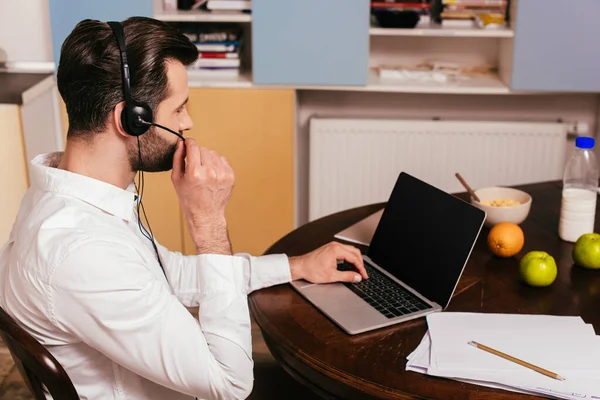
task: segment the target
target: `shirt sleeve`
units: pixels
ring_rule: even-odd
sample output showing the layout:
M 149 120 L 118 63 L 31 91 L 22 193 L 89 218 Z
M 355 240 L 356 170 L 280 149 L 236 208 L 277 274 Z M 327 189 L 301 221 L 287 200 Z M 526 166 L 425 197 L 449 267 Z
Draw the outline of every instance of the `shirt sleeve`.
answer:
M 259 289 L 284 283 L 291 282 L 291 272 L 288 257 L 284 254 L 278 254 L 259 256 L 255 256 L 245 253 L 240 253 L 233 255 L 199 254 L 201 255 L 186 256 L 180 253 L 171 251 L 157 243 L 158 250 L 170 284 L 177 298 L 187 307 L 195 307 L 199 305 L 199 300 L 206 287 L 203 283 L 203 275 L 209 270 L 216 268 L 226 268 L 232 264 L 237 266 L 237 271 L 241 275 L 243 290 L 247 294 Z
M 50 315 L 57 327 L 77 337 L 115 362 L 137 374 L 166 387 L 198 398 L 231 399 L 244 399 L 251 393 L 253 382 L 253 369 L 250 319 L 247 300 L 248 283 L 244 275 L 249 265 L 247 257 L 203 257 L 202 266 L 195 275 L 198 281 L 199 320 L 195 319 L 170 291 L 166 283 L 152 271 L 137 250 L 128 244 L 107 242 L 99 245 L 97 240 L 80 245 L 69 252 L 56 268 L 50 282 L 51 292 Z

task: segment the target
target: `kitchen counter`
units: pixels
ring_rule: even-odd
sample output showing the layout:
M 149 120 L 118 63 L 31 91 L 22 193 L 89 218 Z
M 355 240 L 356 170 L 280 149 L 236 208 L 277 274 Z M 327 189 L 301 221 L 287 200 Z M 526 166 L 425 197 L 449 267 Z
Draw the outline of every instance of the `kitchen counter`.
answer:
M 32 98 L 36 97 L 37 93 L 42 92 L 47 88 L 47 85 L 53 85 L 53 73 L 36 73 L 14 72 L 8 72 L 2 71 L 0 74 L 0 104 L 11 104 L 22 105 Z

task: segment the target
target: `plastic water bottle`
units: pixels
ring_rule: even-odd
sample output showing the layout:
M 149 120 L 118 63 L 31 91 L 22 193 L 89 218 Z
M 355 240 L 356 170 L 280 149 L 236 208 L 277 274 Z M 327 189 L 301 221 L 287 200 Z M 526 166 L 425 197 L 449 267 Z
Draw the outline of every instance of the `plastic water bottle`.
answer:
M 594 138 L 581 136 L 576 138 L 576 148 L 568 162 L 564 173 L 561 209 L 559 224 L 559 235 L 562 240 L 574 243 L 582 234 L 594 232 L 595 213 L 598 194 L 598 181 L 599 175 L 597 162 L 593 150 L 595 142 Z

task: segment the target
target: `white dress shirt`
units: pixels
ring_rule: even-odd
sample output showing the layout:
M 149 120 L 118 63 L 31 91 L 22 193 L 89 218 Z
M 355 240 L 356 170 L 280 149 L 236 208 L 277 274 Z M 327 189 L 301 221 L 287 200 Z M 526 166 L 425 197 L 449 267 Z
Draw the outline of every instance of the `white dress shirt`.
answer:
M 289 263 L 286 255 L 251 256 L 247 254 L 185 256 L 158 245 L 168 282 L 161 270 L 151 243 L 139 230 L 132 186 L 127 190 L 85 176 L 54 168 L 58 153 L 37 156 L 31 163 L 31 185 L 23 200 L 9 239 L 0 252 L 0 305 L 53 354 L 65 369 L 82 399 L 155 399 L 166 400 L 191 399 L 239 399 L 247 397 L 252 390 L 253 374 L 250 319 L 247 296 L 251 291 L 291 281 Z M 199 319 L 194 318 L 185 307 L 199 306 Z

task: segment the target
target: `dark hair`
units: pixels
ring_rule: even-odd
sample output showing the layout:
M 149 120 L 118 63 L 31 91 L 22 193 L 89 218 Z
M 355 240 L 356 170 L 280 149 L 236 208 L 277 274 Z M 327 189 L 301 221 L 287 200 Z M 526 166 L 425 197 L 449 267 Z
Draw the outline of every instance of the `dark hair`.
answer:
M 123 101 L 121 62 L 117 43 L 112 30 L 106 22 L 87 19 L 78 23 L 63 43 L 57 75 L 58 89 L 65 103 L 69 122 L 68 138 L 89 138 L 91 133 L 100 132 L 105 129 L 108 115 L 119 102 Z M 146 102 L 156 113 L 156 106 L 170 94 L 166 72 L 166 63 L 170 60 L 177 60 L 187 66 L 197 60 L 198 51 L 195 45 L 184 35 L 175 28 L 161 21 L 144 17 L 132 17 L 122 22 L 125 35 L 127 55 L 130 69 L 132 97 L 139 102 Z

